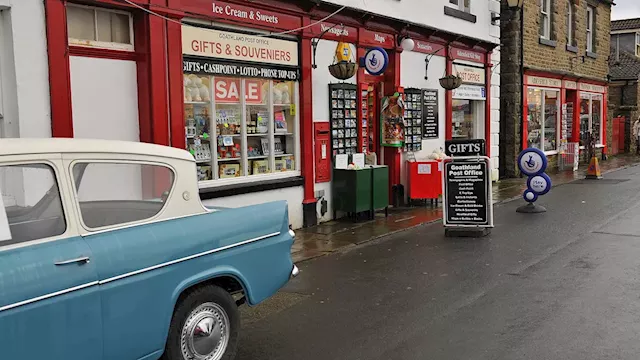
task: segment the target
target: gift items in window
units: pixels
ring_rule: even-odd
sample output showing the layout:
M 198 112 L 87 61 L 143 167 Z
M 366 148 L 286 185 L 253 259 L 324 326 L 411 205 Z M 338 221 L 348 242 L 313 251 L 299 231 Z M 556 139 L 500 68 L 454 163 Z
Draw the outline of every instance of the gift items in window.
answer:
M 210 126 L 211 122 L 210 105 L 211 107 L 209 89 L 210 81 L 208 77 L 200 77 L 192 74 L 184 76 L 185 112 L 185 124 L 186 148 L 194 157 L 197 163 L 198 178 L 200 181 L 213 179 L 211 161 L 212 163 L 211 134 Z
M 285 81 L 273 81 L 273 108 L 274 142 L 275 172 L 295 170 L 294 162 L 295 144 L 295 127 L 297 116 L 297 111 L 295 102 L 293 102 L 295 91 L 295 82 Z M 281 166 L 284 164 L 289 166 Z
M 353 154 L 358 153 L 358 112 L 360 108 L 357 103 L 357 86 L 349 84 L 329 84 L 330 102 L 330 109 L 331 129 L 332 149 L 333 155 L 342 154 Z

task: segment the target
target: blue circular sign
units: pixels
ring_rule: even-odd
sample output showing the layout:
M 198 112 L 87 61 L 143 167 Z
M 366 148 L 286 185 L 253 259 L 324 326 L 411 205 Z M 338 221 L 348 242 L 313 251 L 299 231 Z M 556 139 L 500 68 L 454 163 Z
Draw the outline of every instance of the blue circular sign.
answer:
M 518 157 L 518 166 L 520 170 L 524 175 L 529 176 L 533 176 L 541 174 L 546 170 L 547 166 L 547 159 L 545 154 L 541 150 L 534 148 L 529 148 L 522 151 Z
M 364 65 L 366 70 L 372 75 L 376 76 L 382 74 L 386 69 L 388 65 L 389 60 L 388 55 L 385 49 L 379 47 L 375 47 L 368 50 L 364 58 Z
M 534 192 L 528 189 L 523 193 L 523 196 L 524 200 L 530 203 L 534 203 L 538 199 L 538 195 Z
M 550 191 L 552 185 L 550 177 L 547 174 L 544 173 L 530 177 L 527 181 L 527 186 L 529 190 L 539 195 L 544 195 Z

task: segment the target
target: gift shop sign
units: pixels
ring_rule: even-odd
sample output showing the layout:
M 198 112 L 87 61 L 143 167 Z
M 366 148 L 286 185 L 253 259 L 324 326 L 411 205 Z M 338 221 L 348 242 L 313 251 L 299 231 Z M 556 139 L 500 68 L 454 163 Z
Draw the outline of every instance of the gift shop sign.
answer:
M 218 60 L 198 58 L 183 58 L 183 73 L 189 73 L 215 75 L 221 75 L 227 77 L 241 77 L 264 78 L 280 80 L 284 80 L 295 81 L 299 80 L 300 75 L 298 68 L 285 67 L 276 65 L 248 64 L 230 62 L 226 62 Z
M 446 52 L 445 51 L 445 46 L 435 43 L 427 42 L 419 40 L 414 40 L 415 44 L 413 51 L 416 52 L 428 54 L 430 55 L 445 56 Z
M 527 84 L 529 85 L 545 87 L 551 87 L 560 88 L 562 85 L 562 80 L 557 79 L 540 77 L 534 76 L 527 76 Z
M 303 21 L 300 17 L 283 14 L 277 12 L 259 9 L 253 7 L 234 4 L 221 1 L 193 0 L 173 0 L 169 2 L 179 3 L 171 7 L 187 12 L 191 12 L 211 17 L 219 18 L 247 24 L 283 29 L 293 29 L 301 27 Z
M 182 42 L 183 54 L 196 56 L 217 58 L 229 60 L 275 64 L 293 66 L 298 66 L 298 42 L 283 40 L 252 35 L 215 30 L 190 26 L 182 26 Z
M 477 51 L 455 48 L 451 48 L 451 58 L 455 60 L 461 60 L 485 64 L 486 60 L 486 54 Z
M 357 43 L 357 29 L 353 27 L 338 25 L 330 23 L 325 22 L 321 22 L 312 26 L 311 29 L 312 34 L 317 37 L 324 33 L 323 39 L 333 40 L 346 42 L 351 43 Z
M 582 91 L 593 92 L 600 93 L 604 93 L 605 91 L 605 87 L 603 86 L 591 84 L 584 83 L 580 83 L 578 88 Z
M 216 103 L 240 103 L 240 98 L 239 96 L 241 87 L 240 79 L 234 78 L 215 77 L 214 89 L 215 99 Z M 245 79 L 245 102 L 248 104 L 263 104 L 263 93 L 262 91 L 264 82 L 259 80 L 249 79 Z
M 486 100 L 486 90 L 484 86 L 462 85 L 458 88 L 453 90 L 452 95 L 453 99 L 478 100 Z
M 379 47 L 387 49 L 391 49 L 395 48 L 395 39 L 394 35 L 378 32 L 371 31 L 365 29 L 361 30 L 359 42 L 362 45 L 375 47 Z
M 456 65 L 455 68 L 458 74 L 462 79 L 464 83 L 472 84 L 476 84 L 485 85 L 485 70 L 482 68 L 473 67 Z

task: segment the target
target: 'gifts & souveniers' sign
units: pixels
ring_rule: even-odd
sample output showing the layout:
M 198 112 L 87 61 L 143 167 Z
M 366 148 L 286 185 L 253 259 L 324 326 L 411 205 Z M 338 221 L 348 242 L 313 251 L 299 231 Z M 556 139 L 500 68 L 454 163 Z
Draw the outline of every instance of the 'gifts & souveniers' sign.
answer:
M 221 59 L 257 63 L 265 63 L 292 66 L 298 66 L 298 42 L 253 35 L 182 25 L 182 44 L 183 54 L 191 56 L 209 57 Z

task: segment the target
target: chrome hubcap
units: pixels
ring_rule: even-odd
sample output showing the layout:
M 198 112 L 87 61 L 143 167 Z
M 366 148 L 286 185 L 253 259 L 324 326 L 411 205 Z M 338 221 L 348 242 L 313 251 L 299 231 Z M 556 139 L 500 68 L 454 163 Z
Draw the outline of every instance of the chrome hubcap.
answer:
M 225 352 L 229 341 L 229 321 L 228 316 L 225 311 L 220 305 L 213 303 L 204 303 L 193 310 L 187 319 L 181 333 L 181 347 L 183 356 L 185 360 L 217 360 L 221 359 Z

